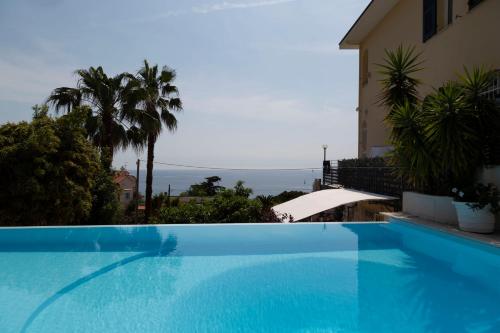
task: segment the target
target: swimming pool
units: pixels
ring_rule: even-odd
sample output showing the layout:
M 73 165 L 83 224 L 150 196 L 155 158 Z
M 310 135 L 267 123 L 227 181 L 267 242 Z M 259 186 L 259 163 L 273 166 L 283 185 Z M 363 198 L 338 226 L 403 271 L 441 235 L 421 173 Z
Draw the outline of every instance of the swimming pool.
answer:
M 495 248 L 398 221 L 390 223 L 334 224 L 187 225 L 183 226 L 36 228 L 0 228 L 0 332 L 345 332 L 500 332 L 500 249 Z

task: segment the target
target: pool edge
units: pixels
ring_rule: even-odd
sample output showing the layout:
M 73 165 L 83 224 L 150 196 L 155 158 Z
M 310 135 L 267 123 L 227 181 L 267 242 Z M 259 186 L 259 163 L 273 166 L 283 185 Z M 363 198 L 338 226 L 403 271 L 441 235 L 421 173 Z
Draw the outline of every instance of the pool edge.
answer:
M 399 213 L 381 213 L 381 215 L 385 217 L 387 222 L 391 223 L 391 220 L 406 223 L 425 230 L 429 230 L 448 236 L 462 240 L 468 241 L 480 245 L 495 249 L 500 249 L 500 241 L 493 238 L 488 234 L 479 234 L 466 232 L 452 226 L 443 224 L 436 222 L 423 219 L 419 217 L 398 212 Z

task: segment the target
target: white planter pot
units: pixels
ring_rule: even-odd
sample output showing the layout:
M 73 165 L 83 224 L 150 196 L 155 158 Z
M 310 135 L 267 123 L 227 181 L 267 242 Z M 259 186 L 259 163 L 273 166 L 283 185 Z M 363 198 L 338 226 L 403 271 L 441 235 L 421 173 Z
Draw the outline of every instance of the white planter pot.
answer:
M 459 225 L 460 229 L 468 232 L 483 233 L 492 233 L 495 228 L 495 217 L 490 211 L 490 205 L 487 206 L 480 210 L 474 210 L 469 207 L 466 202 L 453 202 L 457 213 Z
M 458 224 L 456 212 L 452 204 L 453 200 L 453 197 L 428 195 L 414 192 L 403 192 L 403 212 L 407 214 L 417 216 L 423 219 L 454 226 Z

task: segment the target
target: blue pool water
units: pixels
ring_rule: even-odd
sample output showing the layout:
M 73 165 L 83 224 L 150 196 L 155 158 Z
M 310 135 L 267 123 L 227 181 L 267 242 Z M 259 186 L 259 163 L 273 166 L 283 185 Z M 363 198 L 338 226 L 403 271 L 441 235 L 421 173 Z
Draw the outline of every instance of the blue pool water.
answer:
M 131 227 L 105 227 L 0 229 L 0 332 L 321 332 L 447 332 L 500 332 L 500 250 L 402 222 L 391 223 L 343 224 L 238 225 Z

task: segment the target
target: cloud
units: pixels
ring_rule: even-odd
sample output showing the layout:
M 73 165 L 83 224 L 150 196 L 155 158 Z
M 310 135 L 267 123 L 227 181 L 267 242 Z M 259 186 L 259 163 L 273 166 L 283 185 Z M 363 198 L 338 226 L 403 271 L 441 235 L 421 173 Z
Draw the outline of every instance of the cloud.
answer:
M 191 14 L 208 14 L 214 12 L 235 9 L 242 9 L 253 8 L 276 5 L 294 2 L 298 0 L 247 0 L 245 1 L 237 0 L 235 1 L 225 1 L 216 3 L 193 6 L 189 9 L 184 9 L 168 10 L 164 12 L 161 12 L 155 15 L 150 15 L 143 17 L 128 18 L 113 22 L 114 25 L 118 22 L 131 24 L 132 23 L 142 23 L 153 22 L 172 17 L 176 17 Z M 94 25 L 99 26 L 99 23 Z
M 329 56 L 351 56 L 357 54 L 358 50 L 340 50 L 338 45 L 338 41 L 334 40 L 323 40 L 325 41 L 310 42 L 282 44 L 278 43 L 256 43 L 251 46 L 255 48 L 260 49 L 273 50 L 278 51 L 296 53 L 301 53 L 310 55 Z
M 300 101 L 294 99 L 278 98 L 265 95 L 242 95 L 240 96 L 223 96 L 211 97 L 204 99 L 188 99 L 185 103 L 186 108 L 192 108 L 198 112 L 214 114 L 243 119 L 277 121 L 283 120 L 284 116 L 289 118 L 292 114 L 296 115 L 302 113 L 303 107 Z
M 130 24 L 131 23 L 144 23 L 162 20 L 167 18 L 180 16 L 189 13 L 189 11 L 180 9 L 176 10 L 169 10 L 165 12 L 155 15 L 150 15 L 146 17 L 127 18 L 127 19 L 122 20 L 121 22 Z
M 297 1 L 295 0 L 257 0 L 253 1 L 243 1 L 245 2 L 237 1 L 239 2 L 231 1 L 226 1 L 218 3 L 208 5 L 198 6 L 192 8 L 193 12 L 203 14 L 211 13 L 211 12 L 227 10 L 234 9 L 242 9 L 259 7 L 277 5 Z
M 341 56 L 357 54 L 358 50 L 339 50 L 338 42 L 334 41 L 329 42 L 305 43 L 301 44 L 291 45 L 276 46 L 286 51 L 305 53 L 317 55 L 337 55 Z
M 73 85 L 75 80 L 73 74 L 76 67 L 68 64 L 68 58 L 70 58 L 57 44 L 44 40 L 38 39 L 33 42 L 32 50 L 7 49 L 0 54 L 0 100 L 27 103 L 42 103 L 53 88 L 65 85 Z
M 354 156 L 357 142 L 357 114 L 349 107 L 336 106 L 332 100 L 309 101 L 298 96 L 282 95 L 270 92 L 262 94 L 250 94 L 236 91 L 232 93 L 224 93 L 211 97 L 184 95 L 185 114 L 181 120 L 181 127 L 175 135 L 163 135 L 158 141 L 158 151 L 156 155 L 157 161 L 171 161 L 204 165 L 218 165 L 236 167 L 304 167 L 319 162 L 322 155 L 321 144 L 330 144 L 330 157 L 343 158 Z
M 304 100 L 296 98 L 287 97 L 283 97 L 267 94 L 254 94 L 246 95 L 242 94 L 240 95 L 226 95 L 204 98 L 185 95 L 184 100 L 185 109 L 189 111 L 217 116 L 227 119 L 231 118 L 238 122 L 244 123 L 248 121 L 255 123 L 261 122 L 279 124 L 285 126 L 308 126 L 325 127 L 329 128 L 331 124 L 318 123 L 318 119 L 334 119 L 340 123 L 345 122 L 350 125 L 356 118 L 349 108 L 336 106 L 328 102 L 321 103 L 317 103 L 310 105 Z
M 180 126 L 178 131 L 173 135 L 166 132 L 159 138 L 156 147 L 155 160 L 164 162 L 197 165 L 212 165 L 228 167 L 289 167 L 320 166 L 322 154 L 321 144 L 329 144 L 329 157 L 342 158 L 355 156 L 357 144 L 357 115 L 353 108 L 336 105 L 334 100 L 317 100 L 312 103 L 306 98 L 270 92 L 266 93 L 251 93 L 233 90 L 214 92 L 214 96 L 204 96 L 197 93 L 183 93 L 184 113 L 179 115 Z M 117 155 L 115 165 L 119 166 L 125 163 L 132 164 L 136 157 L 134 151 Z

